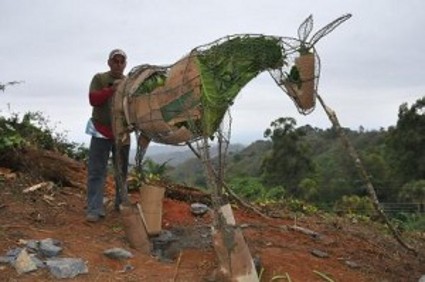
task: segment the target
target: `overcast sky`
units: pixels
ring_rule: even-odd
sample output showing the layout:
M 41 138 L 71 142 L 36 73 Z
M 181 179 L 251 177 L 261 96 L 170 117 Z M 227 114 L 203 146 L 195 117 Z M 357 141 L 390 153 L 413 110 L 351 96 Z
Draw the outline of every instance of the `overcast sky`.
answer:
M 315 45 L 321 59 L 321 77 L 318 91 L 327 104 L 336 111 L 342 126 L 358 129 L 361 125 L 368 130 L 386 128 L 396 123 L 399 106 L 406 101 L 409 105 L 425 95 L 425 0 L 398 1 L 394 0 L 310 0 L 287 1 L 283 0 L 151 0 L 0 0 L 0 84 L 12 81 L 24 81 L 24 83 L 6 88 L 6 92 L 0 94 L 0 114 L 18 113 L 22 114 L 28 111 L 41 111 L 50 121 L 52 126 L 65 133 L 70 141 L 88 144 L 90 137 L 84 134 L 85 124 L 91 113 L 91 108 L 88 101 L 88 87 L 94 73 L 107 70 L 107 55 L 112 48 L 123 48 L 129 56 L 126 72 L 136 65 L 147 63 L 160 65 L 173 63 L 196 47 L 227 35 L 243 33 L 259 33 L 273 35 L 296 37 L 299 24 L 312 13 L 314 20 L 314 32 L 341 15 L 350 13 L 354 16 Z M 299 115 L 290 99 L 276 85 L 267 72 L 257 77 L 242 90 L 231 109 L 232 119 L 232 143 L 248 143 L 263 138 L 263 131 L 278 117 L 294 117 L 298 126 L 306 124 L 325 129 L 331 126 L 324 112 L 319 105 L 313 113 L 307 116 Z

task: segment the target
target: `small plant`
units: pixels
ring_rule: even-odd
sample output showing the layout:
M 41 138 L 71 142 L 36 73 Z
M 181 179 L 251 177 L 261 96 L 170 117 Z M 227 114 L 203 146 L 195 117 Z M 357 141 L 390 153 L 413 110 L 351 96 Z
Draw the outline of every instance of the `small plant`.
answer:
M 425 216 L 424 214 L 416 213 L 412 213 L 400 212 L 396 214 L 391 218 L 391 221 L 393 225 L 400 231 L 417 231 L 424 232 L 425 230 Z
M 288 209 L 294 212 L 296 212 L 309 215 L 316 213 L 318 210 L 318 208 L 301 200 L 293 198 L 286 201 L 288 208 Z
M 360 197 L 356 195 L 352 195 L 350 196 L 343 196 L 340 200 L 335 203 L 334 210 L 338 213 L 346 214 L 352 217 L 356 217 L 360 219 L 374 215 L 374 210 L 373 205 L 371 201 L 368 197 Z
M 134 167 L 129 174 L 129 188 L 130 190 L 134 189 L 138 189 L 144 183 L 152 183 L 157 182 L 163 180 L 168 167 L 167 168 L 168 161 L 161 164 L 158 164 L 149 158 L 147 158 L 142 164 L 141 168 L 137 167 L 138 166 Z

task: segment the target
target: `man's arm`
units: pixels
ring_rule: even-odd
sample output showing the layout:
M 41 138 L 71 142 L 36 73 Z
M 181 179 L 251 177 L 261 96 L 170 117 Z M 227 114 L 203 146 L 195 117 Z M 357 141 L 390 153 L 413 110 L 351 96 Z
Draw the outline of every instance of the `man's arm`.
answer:
M 113 94 L 114 93 L 114 89 L 112 85 L 109 85 L 105 86 L 101 79 L 99 75 L 95 75 L 93 79 L 90 86 L 89 97 L 90 105 L 93 106 L 100 106 L 106 102 Z
M 99 106 L 103 104 L 113 95 L 114 91 L 115 90 L 111 87 L 105 87 L 104 89 L 91 91 L 90 90 L 89 95 L 90 105 L 93 106 Z

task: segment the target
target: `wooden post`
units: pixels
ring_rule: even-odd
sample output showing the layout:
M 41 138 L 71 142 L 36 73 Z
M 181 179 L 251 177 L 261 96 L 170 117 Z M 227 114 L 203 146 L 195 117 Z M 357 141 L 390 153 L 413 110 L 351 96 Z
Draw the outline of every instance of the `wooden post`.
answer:
M 259 280 L 252 257 L 248 248 L 241 230 L 236 224 L 230 204 L 222 205 L 216 214 L 218 222 L 217 226 L 212 227 L 213 245 L 217 255 L 220 269 L 219 270 L 226 280 L 231 281 L 258 282 Z
M 148 254 L 150 253 L 150 243 L 146 227 L 143 221 L 139 210 L 135 204 L 130 206 L 121 206 L 121 211 L 120 211 L 123 222 L 125 234 L 129 242 L 130 247 L 143 252 L 143 253 Z

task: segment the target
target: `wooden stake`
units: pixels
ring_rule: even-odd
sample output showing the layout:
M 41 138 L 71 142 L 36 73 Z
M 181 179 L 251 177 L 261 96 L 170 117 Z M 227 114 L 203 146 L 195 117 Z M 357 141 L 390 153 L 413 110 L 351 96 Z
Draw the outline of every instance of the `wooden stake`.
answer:
M 353 161 L 359 173 L 366 185 L 369 196 L 372 201 L 374 207 L 378 214 L 384 221 L 397 241 L 404 247 L 416 255 L 418 254 L 417 250 L 405 243 L 401 236 L 391 223 L 381 207 L 376 193 L 373 185 L 369 178 L 369 176 L 364 167 L 358 153 L 345 134 L 341 128 L 340 124 L 338 120 L 335 112 L 325 104 L 323 100 L 319 94 L 316 95 L 318 99 L 323 108 L 338 134 L 344 146 L 347 150 Z

